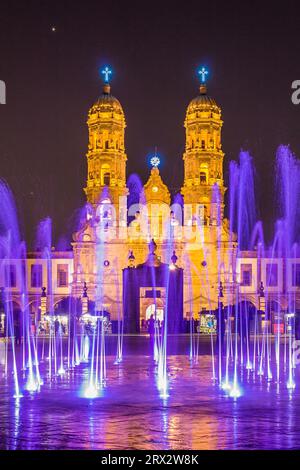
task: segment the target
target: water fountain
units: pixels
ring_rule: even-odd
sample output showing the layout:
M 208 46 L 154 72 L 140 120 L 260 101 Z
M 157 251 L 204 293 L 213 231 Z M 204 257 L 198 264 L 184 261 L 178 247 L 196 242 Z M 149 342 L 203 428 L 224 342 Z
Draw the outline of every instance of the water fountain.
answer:
M 115 374 L 123 374 L 131 360 L 124 346 L 129 341 L 127 312 L 123 313 L 121 303 L 121 288 L 118 273 L 122 264 L 117 257 L 112 261 L 111 272 L 114 277 L 119 303 L 114 334 L 108 334 L 108 320 L 102 286 L 105 280 L 104 268 L 106 257 L 105 239 L 97 245 L 95 302 L 90 300 L 88 285 L 82 282 L 82 292 L 67 301 L 68 335 L 64 334 L 61 323 L 57 318 L 51 284 L 39 293 L 40 315 L 35 321 L 36 331 L 33 327 L 27 292 L 27 278 L 24 270 L 20 269 L 22 295 L 21 322 L 17 325 L 10 288 L 5 288 L 1 295 L 6 317 L 3 370 L 5 379 L 11 386 L 11 396 L 17 401 L 22 397 L 43 392 L 44 388 L 58 394 L 60 387 L 73 386 L 88 400 L 101 399 L 115 393 Z M 204 242 L 203 226 L 199 217 L 195 224 L 195 232 L 202 242 L 203 262 L 202 274 L 189 259 L 185 260 L 190 319 L 187 340 L 186 363 L 191 375 L 200 373 L 204 364 L 210 364 L 211 387 L 223 397 L 230 397 L 235 401 L 244 394 L 249 385 L 267 390 L 275 384 L 280 394 L 285 387 L 292 397 L 297 384 L 296 362 L 294 354 L 295 320 L 297 309 L 297 292 L 291 292 L 288 297 L 286 311 L 286 331 L 281 330 L 279 306 L 273 308 L 278 320 L 271 323 L 270 303 L 277 299 L 272 290 L 272 268 L 257 287 L 256 305 L 251 305 L 241 289 L 227 290 L 234 282 L 241 286 L 242 275 L 237 257 L 230 251 L 228 262 L 230 269 L 227 273 L 221 254 L 222 232 L 221 214 L 222 202 L 216 185 L 212 200 L 216 207 L 217 259 L 218 263 L 217 306 L 209 299 L 209 314 L 216 317 L 217 335 L 211 330 L 209 339 L 210 355 L 199 361 L 203 345 L 200 330 L 200 319 L 193 316 L 194 309 L 191 275 L 199 275 L 209 298 L 210 285 L 207 263 L 209 255 Z M 269 259 L 271 264 L 279 258 L 286 266 L 298 257 L 299 227 L 300 165 L 287 146 L 281 146 L 277 151 L 276 180 L 279 203 L 279 212 L 272 243 L 266 245 L 262 221 L 257 220 L 252 159 L 248 152 L 241 152 L 239 163 L 232 162 L 230 166 L 229 197 L 229 233 L 238 253 L 255 251 L 258 260 Z M 153 342 L 150 356 L 146 349 L 145 361 L 157 390 L 159 399 L 171 401 L 175 382 L 170 350 L 180 331 L 173 322 L 176 309 L 172 301 L 173 290 L 178 288 L 173 276 L 179 276 L 180 266 L 176 254 L 176 237 L 170 237 L 163 264 L 157 256 L 155 240 L 151 240 L 147 262 L 136 266 L 134 249 L 128 255 L 128 268 L 124 268 L 124 286 L 123 299 L 141 286 L 153 288 L 154 328 L 150 336 Z M 15 204 L 8 186 L 0 182 L 0 218 L 1 238 L 0 243 L 2 267 L 12 259 L 25 260 L 27 255 L 25 243 L 20 238 Z M 45 261 L 48 278 L 52 278 L 52 222 L 48 217 L 38 225 L 35 247 Z M 133 176 L 130 180 L 132 202 L 141 210 L 141 182 Z M 157 317 L 159 306 L 157 290 L 163 286 L 165 290 L 164 321 L 160 327 Z M 50 331 L 46 335 L 40 327 L 47 316 Z M 288 273 L 284 270 L 284 284 L 288 283 Z M 173 207 L 171 214 L 171 220 L 179 208 Z

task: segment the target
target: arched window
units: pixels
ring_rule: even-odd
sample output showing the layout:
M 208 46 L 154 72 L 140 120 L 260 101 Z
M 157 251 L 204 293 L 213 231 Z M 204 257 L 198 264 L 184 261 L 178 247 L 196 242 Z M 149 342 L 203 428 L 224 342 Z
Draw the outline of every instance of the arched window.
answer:
M 202 184 L 206 184 L 207 182 L 207 176 L 205 171 L 201 171 L 200 174 L 200 183 Z
M 208 182 L 208 165 L 205 161 L 205 163 L 201 163 L 200 168 L 199 176 L 200 180 L 200 184 L 207 184 Z
M 110 170 L 110 166 L 107 164 L 103 164 L 101 168 L 101 185 L 104 186 L 109 186 L 110 184 L 110 177 L 111 175 Z
M 97 208 L 97 212 L 96 213 L 100 224 L 99 227 L 103 229 L 105 231 L 107 231 L 112 224 L 114 220 L 113 205 L 112 207 L 111 202 L 109 198 L 104 198 L 101 202 Z
M 208 225 L 208 212 L 207 207 L 208 206 L 204 205 L 204 225 Z
M 107 186 L 111 185 L 110 184 L 110 174 L 111 173 L 107 172 L 105 174 L 104 172 L 103 179 L 103 184 Z
M 106 219 L 110 219 L 112 218 L 111 207 L 111 202 L 109 198 L 108 198 L 101 200 L 101 203 L 99 207 L 99 213 L 101 220 Z

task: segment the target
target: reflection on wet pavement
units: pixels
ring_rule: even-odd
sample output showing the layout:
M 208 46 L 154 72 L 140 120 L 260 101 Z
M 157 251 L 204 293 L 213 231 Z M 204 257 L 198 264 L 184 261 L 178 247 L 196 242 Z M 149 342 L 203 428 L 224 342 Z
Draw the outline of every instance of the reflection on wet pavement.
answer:
M 285 383 L 267 382 L 265 378 L 244 375 L 241 385 L 243 393 L 239 399 L 230 398 L 212 380 L 210 356 L 200 356 L 198 364 L 191 365 L 186 356 L 172 356 L 168 357 L 169 397 L 162 400 L 156 386 L 156 367 L 148 356 L 126 356 L 121 364 L 114 366 L 112 357 L 107 358 L 108 378 L 106 386 L 98 398 L 91 400 L 83 397 L 83 389 L 88 380 L 88 367 L 82 364 L 76 370 L 49 381 L 41 365 L 44 383 L 39 393 L 31 394 L 25 391 L 22 399 L 15 400 L 12 395 L 12 378 L 6 379 L 1 365 L 0 437 L 2 449 L 275 449 L 300 447 L 300 401 L 298 389 L 288 391 Z

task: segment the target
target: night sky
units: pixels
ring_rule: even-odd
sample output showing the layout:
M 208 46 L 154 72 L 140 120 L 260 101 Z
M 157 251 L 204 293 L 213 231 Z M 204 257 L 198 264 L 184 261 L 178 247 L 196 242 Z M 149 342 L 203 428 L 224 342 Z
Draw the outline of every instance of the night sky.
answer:
M 278 7 L 272 2 L 246 2 L 214 1 L 159 2 L 101 1 L 62 1 L 53 1 L 2 1 L 0 7 L 0 79 L 7 83 L 7 105 L 0 105 L 0 175 L 7 180 L 15 195 L 24 235 L 31 244 L 34 236 L 34 228 L 40 219 L 49 216 L 53 218 L 55 243 L 61 235 L 70 233 L 75 211 L 86 201 L 82 190 L 86 177 L 87 126 L 86 119 L 88 110 L 101 92 L 102 84 L 98 69 L 106 63 L 113 67 L 112 93 L 121 101 L 126 117 L 126 150 L 128 155 L 127 174 L 137 172 L 145 183 L 149 173 L 145 157 L 157 146 L 164 159 L 161 175 L 174 192 L 182 185 L 184 138 L 183 123 L 188 102 L 198 93 L 197 66 L 204 64 L 210 68 L 208 91 L 222 108 L 224 123 L 223 129 L 224 171 L 227 178 L 229 160 L 237 159 L 240 148 L 248 149 L 253 156 L 256 172 L 259 214 L 270 231 L 276 212 L 273 202 L 273 190 L 275 151 L 280 143 L 288 144 L 300 158 L 300 107 L 291 103 L 291 82 L 300 78 L 300 1 L 283 1 Z

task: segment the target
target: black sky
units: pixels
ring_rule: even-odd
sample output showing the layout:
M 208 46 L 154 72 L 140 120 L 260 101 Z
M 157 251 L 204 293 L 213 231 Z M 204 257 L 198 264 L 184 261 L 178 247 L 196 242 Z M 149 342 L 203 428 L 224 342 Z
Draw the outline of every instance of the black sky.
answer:
M 113 69 L 112 93 L 121 101 L 127 120 L 126 147 L 128 158 L 127 173 L 137 172 L 145 182 L 149 172 L 145 157 L 156 145 L 166 160 L 160 173 L 171 188 L 179 188 L 182 182 L 184 135 L 183 123 L 187 104 L 197 94 L 198 86 L 195 69 L 205 63 L 210 69 L 209 92 L 222 107 L 224 123 L 223 132 L 223 149 L 225 153 L 225 175 L 230 159 L 236 159 L 240 148 L 250 149 L 256 168 L 259 214 L 269 228 L 274 218 L 273 189 L 275 152 L 279 143 L 290 144 L 293 151 L 300 156 L 300 107 L 291 103 L 291 82 L 300 78 L 300 7 L 297 1 L 286 1 L 277 6 L 273 2 L 187 1 L 183 2 L 109 1 L 60 1 L 0 2 L 0 78 L 7 83 L 7 105 L 0 105 L 0 175 L 8 181 L 15 195 L 25 236 L 32 241 L 35 226 L 40 219 L 48 215 L 53 218 L 55 238 L 70 230 L 74 210 L 85 202 L 82 188 L 85 184 L 87 136 L 86 118 L 88 109 L 102 91 L 98 68 L 107 62 Z

